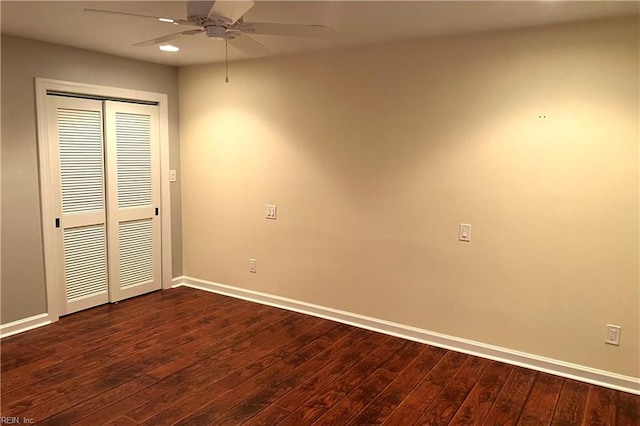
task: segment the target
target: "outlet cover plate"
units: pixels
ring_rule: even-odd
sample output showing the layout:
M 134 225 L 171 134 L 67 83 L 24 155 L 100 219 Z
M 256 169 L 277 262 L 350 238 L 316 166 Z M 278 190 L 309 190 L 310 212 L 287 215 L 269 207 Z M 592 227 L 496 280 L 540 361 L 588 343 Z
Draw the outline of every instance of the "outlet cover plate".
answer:
M 252 273 L 256 273 L 257 271 L 257 260 L 255 259 L 249 259 L 249 272 Z
M 620 342 L 621 327 L 616 325 L 607 324 L 606 329 L 607 329 L 607 333 L 605 339 L 605 343 L 607 344 L 619 346 Z

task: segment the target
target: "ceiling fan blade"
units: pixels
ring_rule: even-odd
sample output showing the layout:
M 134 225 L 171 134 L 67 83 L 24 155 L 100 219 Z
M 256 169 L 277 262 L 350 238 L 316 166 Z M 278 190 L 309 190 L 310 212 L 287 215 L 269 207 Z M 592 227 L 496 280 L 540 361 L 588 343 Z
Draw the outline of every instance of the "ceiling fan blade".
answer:
M 197 18 L 206 17 L 209 13 L 214 3 L 214 0 L 206 1 L 192 1 L 190 0 L 186 2 L 187 4 L 187 14 L 188 18 Z
M 233 33 L 233 39 L 230 33 L 229 35 L 228 42 L 230 44 L 247 55 L 253 57 L 265 56 L 272 52 L 263 45 L 247 35 L 240 33 Z
M 84 12 L 91 12 L 112 14 L 130 16 L 152 19 L 162 22 L 175 24 L 180 25 L 186 25 L 193 26 L 198 24 L 190 22 L 186 20 L 176 19 L 165 17 L 154 16 L 146 15 L 115 11 L 87 8 L 80 9 Z
M 323 38 L 330 38 L 338 36 L 338 33 L 336 29 L 332 27 L 321 25 L 303 25 L 289 24 L 267 23 L 251 23 L 243 22 L 238 25 L 238 29 L 248 34 L 269 35 L 274 35 L 298 37 Z
M 193 30 L 189 30 L 171 34 L 157 38 L 133 44 L 133 46 L 143 47 L 144 46 L 151 46 L 155 45 L 172 40 L 173 40 L 186 35 L 194 35 L 206 31 L 203 29 L 195 29 Z
M 250 0 L 245 0 L 223 1 L 219 0 L 214 2 L 208 14 L 209 17 L 215 20 L 214 17 L 222 17 L 228 19 L 230 24 L 232 24 L 239 20 L 245 13 L 255 5 L 254 1 Z

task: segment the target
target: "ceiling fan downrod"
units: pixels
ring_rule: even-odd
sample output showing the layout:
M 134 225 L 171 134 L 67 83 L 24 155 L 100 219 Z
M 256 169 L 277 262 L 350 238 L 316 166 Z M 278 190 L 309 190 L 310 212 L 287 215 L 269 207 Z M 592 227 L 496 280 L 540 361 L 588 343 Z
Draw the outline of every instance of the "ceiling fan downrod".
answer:
M 225 30 L 225 82 L 227 83 L 229 82 L 228 73 L 228 34 Z

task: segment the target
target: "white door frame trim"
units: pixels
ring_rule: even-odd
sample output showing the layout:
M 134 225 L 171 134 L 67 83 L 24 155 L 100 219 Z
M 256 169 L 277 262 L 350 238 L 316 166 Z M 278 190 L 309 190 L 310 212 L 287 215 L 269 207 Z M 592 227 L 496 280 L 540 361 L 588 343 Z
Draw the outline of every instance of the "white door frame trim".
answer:
M 129 100 L 154 103 L 158 105 L 160 121 L 160 134 L 161 228 L 162 232 L 161 243 L 162 258 L 161 265 L 161 275 L 162 289 L 172 288 L 171 211 L 169 172 L 169 137 L 168 114 L 168 98 L 167 94 L 72 82 L 36 77 L 35 82 L 38 153 L 43 242 L 45 257 L 45 273 L 47 312 L 52 322 L 57 320 L 63 312 L 64 301 L 60 289 L 61 283 L 56 282 L 60 265 L 55 264 L 48 254 L 55 251 L 54 227 L 55 215 L 53 208 L 47 115 L 47 91 L 80 95 Z

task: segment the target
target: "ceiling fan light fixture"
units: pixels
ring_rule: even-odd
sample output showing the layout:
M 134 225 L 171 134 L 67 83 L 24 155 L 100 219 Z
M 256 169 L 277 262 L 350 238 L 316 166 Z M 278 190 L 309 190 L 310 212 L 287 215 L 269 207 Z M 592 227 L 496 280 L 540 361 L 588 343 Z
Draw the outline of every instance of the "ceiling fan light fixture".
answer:
M 178 52 L 180 49 L 178 47 L 171 45 L 160 45 L 159 48 L 160 50 L 168 52 Z

